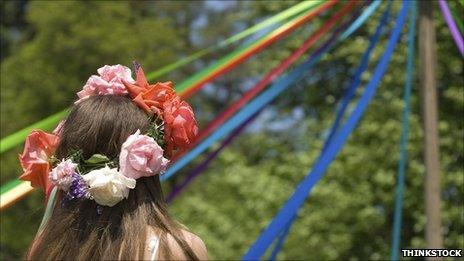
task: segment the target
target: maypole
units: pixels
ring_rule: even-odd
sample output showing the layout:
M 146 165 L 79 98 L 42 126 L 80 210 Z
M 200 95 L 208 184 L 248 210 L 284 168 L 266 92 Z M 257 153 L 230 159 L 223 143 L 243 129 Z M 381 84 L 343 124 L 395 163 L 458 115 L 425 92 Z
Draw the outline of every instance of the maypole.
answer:
M 437 102 L 436 81 L 436 40 L 434 23 L 433 18 L 433 2 L 429 1 L 419 1 L 419 45 L 420 73 L 422 97 L 422 105 L 424 136 L 424 159 L 426 168 L 424 196 L 425 196 L 426 228 L 425 233 L 427 248 L 432 249 L 439 249 L 443 247 L 443 241 L 441 233 L 441 216 L 440 209 L 441 205 L 440 186 L 438 127 Z

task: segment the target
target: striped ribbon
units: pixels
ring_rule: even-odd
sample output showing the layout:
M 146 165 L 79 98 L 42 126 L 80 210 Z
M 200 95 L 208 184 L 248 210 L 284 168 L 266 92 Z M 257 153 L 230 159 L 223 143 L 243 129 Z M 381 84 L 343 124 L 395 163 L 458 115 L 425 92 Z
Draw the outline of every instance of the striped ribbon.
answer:
M 296 15 L 304 11 L 310 10 L 320 4 L 323 0 L 317 0 L 313 1 L 305 1 L 296 5 L 261 22 L 223 41 L 216 45 L 200 51 L 172 64 L 170 64 L 157 70 L 147 74 L 147 79 L 152 80 L 168 73 L 180 67 L 190 63 L 219 48 L 220 47 L 224 47 L 236 42 L 265 28 Z M 26 137 L 32 130 L 37 129 L 49 130 L 53 129 L 60 120 L 66 116 L 68 112 L 67 110 L 63 110 L 44 119 L 38 122 L 24 128 L 0 140 L 0 154 L 22 143 Z M 183 89 L 189 89 L 188 84 Z M 278 30 L 274 30 L 275 33 Z
M 241 99 L 238 100 L 231 105 L 224 111 L 222 112 L 207 125 L 199 134 L 196 140 L 197 140 L 191 147 L 195 146 L 210 134 L 252 99 L 281 74 L 310 48 L 335 25 L 335 23 L 350 11 L 354 6 L 355 2 L 349 1 L 342 10 L 332 17 L 307 39 L 304 42 L 300 47 L 267 74 L 253 87 L 244 94 Z M 175 162 L 182 154 L 176 156 L 173 161 Z
M 206 83 L 209 82 L 243 62 L 250 57 L 293 31 L 300 26 L 304 24 L 312 19 L 335 4 L 339 0 L 331 0 L 325 2 L 313 10 L 311 10 L 301 15 L 295 19 L 283 25 L 267 36 L 250 45 L 243 49 L 239 49 L 215 63 L 196 74 L 177 86 L 177 90 L 184 99 L 189 97 Z
M 221 114 L 207 127 L 200 134 L 198 140 L 200 141 L 225 121 L 251 99 L 268 84 L 285 70 L 290 64 L 303 55 L 303 53 L 309 49 L 311 45 L 319 39 L 341 18 L 354 7 L 354 2 L 346 4 L 343 9 L 336 14 L 325 23 L 301 45 L 302 46 L 284 60 L 276 67 L 269 72 L 266 76 L 245 94 L 242 98 L 237 101 Z M 204 161 L 198 165 L 188 173 L 184 181 L 179 185 L 173 188 L 167 199 L 168 202 L 172 201 L 189 183 L 203 171 L 204 171 L 212 160 L 236 137 L 241 133 L 248 124 L 254 120 L 261 110 L 260 110 L 245 121 L 227 138 L 223 142 L 219 148 L 209 154 Z M 338 28 L 324 45 L 325 45 L 334 41 L 336 36 L 342 29 Z M 349 22 L 353 21 L 355 17 L 354 14 Z M 316 54 L 320 53 L 320 48 L 314 53 Z M 349 23 L 345 23 L 342 27 L 346 27 Z M 210 127 L 213 123 L 214 127 Z
M 293 81 L 295 78 L 299 78 L 304 71 L 310 68 L 315 61 L 309 61 L 301 65 L 291 73 L 285 77 L 281 78 L 277 81 L 269 88 L 252 101 L 245 106 L 241 110 L 222 125 L 213 133 L 194 148 L 187 153 L 173 164 L 162 177 L 162 180 L 166 180 L 183 167 L 190 162 L 197 156 L 208 148 L 215 142 L 231 132 L 234 129 L 240 125 L 248 116 L 253 114 L 263 106 L 267 104 L 289 86 L 289 82 Z
M 200 51 L 180 60 L 176 62 L 163 67 L 156 71 L 147 74 L 147 79 L 154 79 L 173 71 L 194 61 L 208 54 L 221 48 L 227 47 L 231 44 L 239 41 L 265 28 L 270 27 L 284 20 L 289 18 L 302 12 L 310 9 L 314 7 L 322 2 L 322 0 L 317 0 L 313 1 L 304 1 L 289 8 L 237 34 L 224 40 L 216 45 Z
M 230 69 L 237 65 L 269 45 L 273 43 L 310 20 L 320 13 L 334 4 L 338 0 L 333 0 L 325 3 L 320 7 L 313 11 L 310 9 L 301 15 L 293 19 L 262 38 L 255 44 L 241 48 L 224 58 L 220 62 L 200 71 L 176 87 L 176 90 L 182 95 L 182 91 L 189 91 L 189 93 L 193 93 L 199 90 L 204 85 L 200 85 L 194 80 L 199 80 L 204 83 L 206 78 L 211 80 L 225 72 L 226 67 Z M 9 189 L 4 196 L 3 192 L 0 199 L 6 198 L 10 199 L 0 205 L 0 209 L 10 205 L 21 198 L 32 190 L 24 185 L 24 181 L 14 180 L 7 184 Z M 22 142 L 31 130 L 30 126 L 18 132 L 7 137 L 9 148 Z M 66 112 L 65 110 L 44 120 L 49 124 L 55 120 L 54 124 L 59 121 Z M 8 149 L 3 143 L 3 138 L 1 148 L 3 151 Z M 44 128 L 43 124 L 39 126 L 35 123 L 35 128 Z M 321 1 L 315 1 L 310 7 L 313 7 Z M 195 86 L 195 90 L 189 90 Z M 221 69 L 216 70 L 217 66 Z

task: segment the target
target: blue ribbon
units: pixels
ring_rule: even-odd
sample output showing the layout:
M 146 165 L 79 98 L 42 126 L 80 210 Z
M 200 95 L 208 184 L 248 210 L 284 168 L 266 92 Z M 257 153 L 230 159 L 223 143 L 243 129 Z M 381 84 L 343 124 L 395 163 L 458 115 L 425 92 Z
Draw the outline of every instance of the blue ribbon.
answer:
M 345 25 L 341 26 L 334 31 L 331 37 L 328 41 L 329 42 L 333 41 L 336 36 L 340 33 L 340 31 L 344 30 L 348 24 L 350 25 L 343 34 L 345 38 L 350 35 L 357 30 L 357 28 L 361 26 L 366 20 L 369 17 L 373 14 L 373 10 L 376 10 L 376 6 L 378 7 L 379 1 L 375 2 L 377 3 L 372 3 L 369 7 L 364 10 L 360 17 L 355 12 L 352 18 Z M 269 260 L 276 260 L 278 254 L 281 250 L 282 247 L 293 223 L 296 218 L 296 212 L 295 214 L 286 226 L 283 231 L 277 239 L 277 241 L 270 255 Z M 339 38 L 337 39 L 339 42 L 343 39 Z M 354 20 L 353 22 L 353 18 L 357 18 Z M 347 31 L 350 34 L 346 34 Z M 373 5 L 375 8 L 372 8 Z
M 395 204 L 394 219 L 392 234 L 392 239 L 391 260 L 398 260 L 401 238 L 401 234 L 403 198 L 405 183 L 405 174 L 408 155 L 407 150 L 409 127 L 410 101 L 413 77 L 414 72 L 413 67 L 414 55 L 415 47 L 414 49 L 415 40 L 414 42 L 416 21 L 416 3 L 414 0 L 410 12 L 409 22 L 408 43 L 408 47 L 405 88 L 403 100 L 404 100 L 404 106 L 402 118 L 402 129 L 400 141 L 400 156 L 398 168 L 398 172 L 396 194 Z
M 179 170 L 208 148 L 215 142 L 231 132 L 235 128 L 245 121 L 249 116 L 255 113 L 269 103 L 279 94 L 303 75 L 305 71 L 309 70 L 314 64 L 318 62 L 323 54 L 331 50 L 331 47 L 323 46 L 314 53 L 318 53 L 318 55 L 309 58 L 307 62 L 301 64 L 288 74 L 280 78 L 270 87 L 251 102 L 245 106 L 241 110 L 201 143 L 187 153 L 169 168 L 165 174 L 161 176 L 161 181 L 167 180 Z M 372 13 L 375 8 L 368 8 L 363 13 L 343 34 L 347 36 L 350 35 L 359 28 Z
M 218 140 L 231 132 L 249 118 L 249 116 L 256 113 L 273 100 L 289 86 L 300 78 L 320 60 L 323 54 L 329 50 L 328 45 L 325 45 L 318 49 L 310 58 L 310 59 L 296 67 L 293 71 L 280 78 L 266 90 L 264 91 L 252 101 L 246 105 L 236 114 L 209 136 L 194 148 L 188 152 L 168 169 L 165 174 L 161 176 L 161 181 L 167 180 L 179 170 L 216 142 Z
M 290 220 L 288 224 L 285 226 L 283 231 L 280 235 L 273 250 L 272 251 L 269 260 L 273 260 L 272 261 L 276 260 L 277 256 L 278 252 L 279 253 L 283 246 L 283 244 L 290 231 L 290 229 L 293 223 L 296 219 L 297 215 L 295 214 Z
M 359 66 L 356 71 L 350 86 L 348 87 L 344 96 L 341 102 L 341 105 L 334 123 L 322 149 L 322 155 L 330 142 L 338 128 L 341 120 L 346 110 L 347 106 L 353 97 L 360 84 L 360 80 L 363 73 L 367 68 L 370 56 L 382 33 L 384 27 L 387 22 L 390 15 L 391 5 L 391 1 L 389 1 L 387 8 L 382 15 L 379 23 L 374 34 L 370 39 L 368 47 L 363 55 Z M 277 255 L 280 251 L 293 223 L 296 218 L 296 214 L 286 226 L 281 234 L 278 238 L 273 250 L 272 251 L 269 260 L 276 260 Z M 362 24 L 356 22 L 361 18 L 364 22 L 366 20 L 366 16 L 362 16 L 367 13 L 371 15 L 374 9 L 370 8 L 380 2 L 378 2 L 372 4 L 363 13 L 351 26 L 356 25 L 358 26 Z M 349 31 L 354 32 L 351 27 L 345 31 Z
M 327 148 L 326 152 L 320 157 L 312 170 L 298 186 L 294 193 L 281 209 L 266 229 L 262 233 L 244 256 L 242 260 L 257 260 L 263 255 L 269 246 L 290 220 L 305 201 L 314 186 L 323 176 L 328 166 L 333 160 L 343 146 L 351 132 L 353 131 L 375 93 L 379 83 L 386 70 L 392 54 L 395 48 L 405 21 L 409 7 L 409 1 L 404 1 L 401 9 L 396 19 L 396 25 L 391 34 L 385 51 L 375 69 L 372 79 L 367 85 L 363 94 L 354 110 L 338 134 L 334 137 L 333 141 Z
M 289 86 L 297 80 L 317 62 L 321 58 L 318 55 L 317 59 L 313 59 L 301 64 L 291 72 L 283 77 L 282 77 L 269 88 L 239 111 L 239 112 L 222 125 L 213 133 L 194 148 L 187 153 L 170 167 L 165 174 L 160 177 L 162 181 L 169 179 L 173 174 L 179 170 L 212 145 L 218 140 L 228 134 L 243 122 L 251 115 L 259 111 L 263 107 L 269 103 Z
M 378 0 L 375 0 L 358 18 L 356 21 L 354 21 L 350 28 L 349 28 L 340 36 L 340 40 L 344 40 L 345 39 L 360 27 L 375 11 L 380 5 L 382 1 Z
M 390 15 L 391 5 L 392 1 L 388 1 L 388 5 L 386 10 L 382 14 L 379 25 L 377 27 L 375 32 L 370 39 L 368 47 L 362 56 L 360 64 L 356 71 L 350 86 L 348 87 L 346 92 L 342 100 L 337 114 L 333 125 L 326 140 L 322 151 L 324 152 L 330 142 L 338 129 L 341 121 L 343 117 L 350 102 L 354 96 L 358 87 L 360 86 L 361 81 L 361 77 L 364 72 L 367 68 L 371 54 L 379 39 L 382 33 L 384 26 L 387 22 Z

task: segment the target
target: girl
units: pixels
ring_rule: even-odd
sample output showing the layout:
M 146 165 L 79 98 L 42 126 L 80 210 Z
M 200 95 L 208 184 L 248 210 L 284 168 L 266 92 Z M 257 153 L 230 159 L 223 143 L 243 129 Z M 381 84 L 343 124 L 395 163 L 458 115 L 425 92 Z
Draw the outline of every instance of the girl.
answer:
M 148 84 L 141 68 L 137 68 L 137 81 L 132 80 L 129 69 L 120 65 L 103 67 L 98 70 L 100 75 L 91 77 L 82 91 L 78 93 L 79 99 L 73 107 L 69 115 L 53 136 L 37 130 L 27 138 L 25 153 L 20 157 L 25 173 L 21 178 L 49 191 L 53 185 L 58 192 L 53 207 L 53 212 L 37 235 L 28 252 L 28 260 L 61 260 L 65 259 L 82 260 L 157 260 L 161 259 L 178 260 L 207 260 L 206 248 L 201 239 L 173 220 L 168 213 L 161 188 L 160 178 L 173 152 L 184 149 L 192 140 L 197 130 L 191 107 L 174 94 L 170 83 Z M 40 173 L 29 158 L 37 154 L 47 156 L 51 165 L 46 174 Z M 40 175 L 48 175 L 48 179 L 40 182 Z M 30 151 L 41 152 L 35 154 Z

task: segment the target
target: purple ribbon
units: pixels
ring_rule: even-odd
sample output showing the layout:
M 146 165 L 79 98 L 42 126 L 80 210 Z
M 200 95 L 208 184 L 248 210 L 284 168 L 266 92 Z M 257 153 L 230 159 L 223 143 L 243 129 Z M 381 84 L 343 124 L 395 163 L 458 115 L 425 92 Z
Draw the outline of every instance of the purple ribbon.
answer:
M 460 33 L 453 19 L 448 6 L 445 0 L 439 0 L 439 5 L 445 20 L 451 33 L 454 40 L 462 56 L 464 56 L 464 47 L 463 38 Z
M 180 185 L 176 185 L 171 191 L 167 197 L 166 202 L 169 204 L 179 195 L 181 191 L 207 168 L 213 159 L 215 159 L 221 151 L 231 143 L 246 127 L 250 123 L 259 115 L 262 110 L 260 110 L 252 115 L 228 136 L 222 143 L 219 148 L 209 154 L 205 160 L 204 160 L 188 173 L 186 177 Z M 328 40 L 311 55 L 310 59 L 316 57 L 326 48 L 332 43 L 336 40 L 335 34 Z M 337 30 L 336 33 L 337 33 L 341 30 Z
M 167 203 L 171 203 L 175 197 L 177 197 L 184 188 L 208 167 L 212 160 L 216 158 L 221 151 L 226 147 L 244 130 L 246 126 L 250 123 L 258 116 L 261 110 L 250 117 L 244 122 L 236 129 L 222 142 L 221 146 L 214 151 L 210 153 L 204 161 L 199 164 L 193 169 L 192 169 L 184 180 L 180 185 L 176 185 L 172 190 L 166 199 Z
M 165 202 L 170 203 L 179 195 L 181 191 L 207 168 L 213 159 L 215 159 L 219 153 L 233 141 L 246 127 L 249 124 L 259 115 L 262 110 L 258 110 L 255 114 L 252 115 L 229 135 L 216 150 L 208 154 L 207 158 L 190 171 L 180 185 L 176 185 L 171 191 L 167 197 Z M 341 31 L 347 28 L 358 16 L 360 10 L 355 11 L 350 19 L 340 26 L 333 31 L 331 37 L 325 41 L 322 45 L 311 54 L 308 60 L 314 59 L 322 53 L 331 45 L 338 39 L 337 37 Z M 371 1 L 366 1 L 365 4 L 369 2 Z

